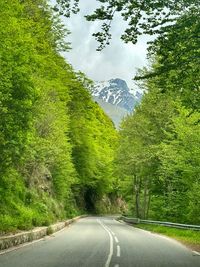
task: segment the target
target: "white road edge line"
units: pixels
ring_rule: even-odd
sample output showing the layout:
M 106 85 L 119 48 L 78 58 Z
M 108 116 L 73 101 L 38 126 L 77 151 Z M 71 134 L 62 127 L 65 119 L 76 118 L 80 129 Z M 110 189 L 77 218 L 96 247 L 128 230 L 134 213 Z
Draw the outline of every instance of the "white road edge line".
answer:
M 110 238 L 110 251 L 106 262 L 105 267 L 109 267 L 110 265 L 111 260 L 113 255 L 113 239 L 112 235 L 105 225 L 98 219 L 97 218 L 97 222 L 99 222 L 99 223 L 104 229 L 108 234 Z
M 121 246 L 117 245 L 117 257 L 120 257 L 120 247 Z
M 192 251 L 194 256 L 200 256 L 200 253 L 196 251 Z
M 115 242 L 118 243 L 119 243 L 119 241 L 115 235 L 114 239 L 115 237 Z

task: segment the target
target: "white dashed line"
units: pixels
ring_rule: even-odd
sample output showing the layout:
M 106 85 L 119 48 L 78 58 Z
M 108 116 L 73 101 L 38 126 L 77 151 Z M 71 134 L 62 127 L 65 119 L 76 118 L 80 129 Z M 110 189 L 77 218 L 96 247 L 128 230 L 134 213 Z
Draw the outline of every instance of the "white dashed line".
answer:
M 115 237 L 115 242 L 118 243 L 119 243 L 119 241 L 115 235 L 114 239 Z
M 117 257 L 120 257 L 120 246 L 118 244 L 117 249 Z
M 113 255 L 113 239 L 112 235 L 106 226 L 99 220 L 97 220 L 99 223 L 109 235 L 110 239 L 110 251 L 106 262 L 105 267 L 109 267 L 110 265 L 111 260 Z

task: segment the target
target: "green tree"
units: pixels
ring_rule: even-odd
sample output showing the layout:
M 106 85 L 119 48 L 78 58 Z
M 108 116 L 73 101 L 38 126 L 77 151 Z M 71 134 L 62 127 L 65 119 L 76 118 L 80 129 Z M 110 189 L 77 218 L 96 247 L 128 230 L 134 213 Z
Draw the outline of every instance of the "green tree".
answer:
M 99 43 L 100 41 L 99 50 L 103 49 L 109 42 L 111 38 L 111 32 L 110 34 L 111 24 L 114 17 L 118 12 L 122 16 L 123 20 L 127 21 L 127 28 L 121 38 L 126 42 L 137 43 L 138 37 L 142 34 L 147 34 L 151 35 L 158 34 L 163 34 L 169 26 L 170 23 L 171 27 L 177 20 L 182 15 L 189 10 L 199 10 L 199 0 L 185 1 L 187 0 L 180 1 L 176 1 L 168 0 L 164 1 L 160 0 L 156 1 L 150 0 L 151 1 L 113 0 L 96 0 L 102 4 L 97 8 L 92 15 L 86 15 L 87 20 L 92 21 L 98 20 L 102 21 L 101 32 L 93 33 Z M 71 13 L 76 13 L 79 11 L 78 4 L 79 0 L 59 0 L 54 9 L 63 15 L 70 16 Z
M 171 121 L 174 111 L 174 106 L 173 99 L 162 94 L 159 91 L 152 88 L 150 92 L 144 96 L 141 105 L 138 106 L 132 115 L 128 116 L 123 122 L 121 126 L 120 137 L 121 135 L 119 149 L 117 156 L 118 168 L 120 169 L 120 173 L 124 173 L 125 179 L 129 178 L 132 183 L 132 193 L 134 200 L 131 208 L 135 210 L 135 215 L 142 218 L 147 218 L 149 213 L 150 204 L 152 195 L 157 189 L 157 174 L 159 163 L 158 153 L 160 142 L 166 137 L 166 131 L 171 131 Z
M 194 209 L 198 209 L 198 202 L 196 203 L 194 192 L 197 189 L 200 182 L 199 177 L 199 156 L 200 129 L 198 121 L 200 114 L 197 112 L 190 114 L 191 111 L 179 106 L 179 115 L 173 118 L 173 134 L 169 138 L 161 143 L 159 156 L 161 164 L 159 170 L 159 175 L 163 183 L 163 188 L 164 190 L 163 195 L 164 197 L 165 215 L 172 220 L 177 220 L 188 221 L 192 223 L 199 223 L 198 219 L 195 218 L 191 215 L 194 214 Z M 197 204 L 196 208 L 194 206 Z
M 72 141 L 72 154 L 73 160 L 79 179 L 79 192 L 77 197 L 79 204 L 82 197 L 82 204 L 86 206 L 89 210 L 93 211 L 97 210 L 96 203 L 101 200 L 104 195 L 112 191 L 113 180 L 112 175 L 113 169 L 112 164 L 114 153 L 114 149 L 117 137 L 117 134 L 113 124 L 109 118 L 108 118 L 97 104 L 93 102 L 88 90 L 83 86 L 88 85 L 89 81 L 81 74 L 76 74 L 80 84 L 75 83 L 71 88 L 70 115 L 70 138 Z
M 177 20 L 176 24 L 167 26 L 164 31 L 151 46 L 149 55 L 153 62 L 149 70 L 145 69 L 140 71 L 136 78 L 140 80 L 139 85 L 146 89 L 146 94 L 143 99 L 141 105 L 136 109 L 134 113 L 125 120 L 122 125 L 119 159 L 124 158 L 122 166 L 126 170 L 125 177 L 128 186 L 132 185 L 135 201 L 134 210 L 136 215 L 142 217 L 146 217 L 144 212 L 146 205 L 144 201 L 146 195 L 144 183 L 151 176 L 151 182 L 148 191 L 151 192 L 149 212 L 149 217 L 156 219 L 198 223 L 198 218 L 194 218 L 194 212 L 199 209 L 197 198 L 193 196 L 199 185 L 199 178 L 198 171 L 199 161 L 199 88 L 199 48 L 198 41 L 199 27 L 198 10 L 192 8 Z M 123 187 L 121 191 L 127 191 Z
M 69 49 L 69 45 L 64 39 L 68 33 L 60 22 L 58 17 L 53 14 L 46 1 L 40 0 L 34 1 L 30 0 L 26 1 L 15 0 L 10 3 L 0 3 L 0 35 L 2 39 L 0 46 L 0 65 L 1 69 L 0 76 L 0 158 L 1 162 L 0 169 L 0 232 L 22 229 L 27 229 L 39 225 L 47 225 L 51 222 L 75 215 L 92 205 L 95 207 L 97 200 L 101 201 L 104 195 L 109 194 L 112 190 L 113 179 L 112 174 L 112 164 L 114 145 L 116 133 L 112 123 L 97 104 L 93 102 L 86 88 L 88 81 L 84 75 L 76 74 L 71 67 L 60 54 L 61 50 Z M 92 194 L 90 198 L 89 189 Z
M 199 77 L 199 65 L 200 61 L 199 40 L 199 32 L 200 24 L 199 15 L 200 17 L 199 9 L 191 9 L 190 11 L 186 12 L 182 17 L 178 19 L 175 25 L 166 27 L 164 32 L 160 34 L 149 50 L 149 57 L 155 58 L 155 63 L 148 72 L 137 76 L 135 80 L 154 77 L 159 77 L 157 80 L 157 88 L 158 86 L 162 92 L 167 91 L 173 95 L 181 97 L 183 104 L 193 109 L 199 109 L 199 105 L 200 101 L 199 96 L 199 86 L 200 82 Z

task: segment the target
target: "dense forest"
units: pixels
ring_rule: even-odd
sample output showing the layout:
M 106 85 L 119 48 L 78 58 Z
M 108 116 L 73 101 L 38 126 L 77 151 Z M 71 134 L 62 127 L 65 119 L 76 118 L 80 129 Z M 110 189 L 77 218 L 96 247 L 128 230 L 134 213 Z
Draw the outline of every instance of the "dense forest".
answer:
M 88 211 L 95 212 L 109 212 L 111 203 L 107 201 L 106 196 L 113 193 L 114 178 L 112 176 L 114 149 L 117 138 L 117 133 L 111 121 L 104 113 L 97 104 L 93 102 L 86 86 L 90 82 L 82 73 L 75 73 L 70 65 L 60 56 L 59 52 L 70 47 L 63 39 L 68 32 L 64 29 L 57 16 L 54 16 L 44 1 L 23 1 L 15 0 L 11 2 L 0 1 L 0 34 L 1 38 L 0 51 L 0 110 L 1 114 L 0 119 L 0 159 L 1 163 L 0 168 L 0 232 L 18 229 L 27 229 L 33 226 L 43 225 Z M 107 205 L 101 204 L 103 200 Z
M 138 85 L 146 91 L 141 103 L 132 113 L 124 119 L 118 132 L 112 122 L 98 105 L 93 101 L 88 89 L 92 83 L 84 74 L 75 72 L 70 64 L 59 53 L 70 49 L 67 39 L 68 31 L 61 23 L 58 12 L 52 11 L 45 0 L 27 1 L 14 0 L 11 2 L 0 1 L 0 177 L 0 233 L 24 229 L 29 229 L 35 226 L 45 225 L 83 213 L 115 213 L 126 212 L 138 217 L 200 224 L 200 218 L 200 67 L 200 51 L 199 42 L 200 16 L 198 7 L 186 5 L 184 11 L 175 22 L 160 29 L 157 33 L 157 39 L 149 45 L 149 55 L 150 67 L 139 70 L 136 78 Z M 100 12 L 88 19 L 94 20 L 100 16 L 102 20 L 107 18 Z M 127 30 L 125 41 L 134 41 L 126 38 L 133 33 Z M 118 5 L 119 11 L 123 10 L 123 5 Z M 159 7 L 150 6 L 151 10 Z M 132 31 L 137 33 L 136 29 L 132 27 Z M 119 4 L 120 0 L 112 3 Z M 57 1 L 61 3 L 70 1 Z
M 146 219 L 166 220 L 175 222 L 200 223 L 200 77 L 200 45 L 199 41 L 200 33 L 200 24 L 199 13 L 200 9 L 193 7 L 182 15 L 173 25 L 169 25 L 162 29 L 162 32 L 159 36 L 149 47 L 149 57 L 151 64 L 149 69 L 140 70 L 135 78 L 140 86 L 146 91 L 142 101 L 133 114 L 124 119 L 121 127 L 120 138 L 120 144 L 118 150 L 117 165 L 121 174 L 120 178 L 121 189 L 129 204 L 132 211 L 138 217 Z

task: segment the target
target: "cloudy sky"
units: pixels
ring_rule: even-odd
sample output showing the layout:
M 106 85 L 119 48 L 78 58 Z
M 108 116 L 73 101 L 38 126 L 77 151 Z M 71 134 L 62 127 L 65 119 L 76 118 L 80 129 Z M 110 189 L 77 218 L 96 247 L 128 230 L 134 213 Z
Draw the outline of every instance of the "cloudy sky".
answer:
M 126 81 L 130 88 L 134 88 L 135 86 L 132 80 L 138 68 L 147 65 L 146 54 L 146 46 L 147 37 L 143 36 L 136 45 L 130 44 L 126 44 L 121 41 L 120 36 L 123 32 L 126 26 L 125 22 L 119 17 L 121 16 L 116 17 L 112 24 L 112 33 L 113 37 L 110 45 L 100 52 L 96 51 L 98 44 L 92 35 L 92 33 L 97 32 L 100 27 L 100 22 L 87 22 L 84 17 L 84 15 L 89 14 L 98 6 L 98 2 L 91 0 L 85 0 L 80 2 L 81 13 L 74 15 L 69 19 L 64 19 L 64 23 L 71 32 L 71 35 L 67 38 L 71 42 L 72 50 L 64 54 L 65 58 L 72 64 L 75 70 L 79 70 L 85 73 L 90 78 L 95 81 L 104 81 L 113 78 L 120 78 L 126 80 Z

